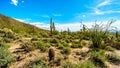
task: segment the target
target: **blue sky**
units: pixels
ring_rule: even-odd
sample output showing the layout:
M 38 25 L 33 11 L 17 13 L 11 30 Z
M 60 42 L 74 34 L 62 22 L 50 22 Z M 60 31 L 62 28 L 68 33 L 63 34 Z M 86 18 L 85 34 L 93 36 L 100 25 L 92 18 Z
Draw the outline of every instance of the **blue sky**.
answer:
M 81 20 L 87 25 L 89 26 L 90 25 L 96 20 L 106 22 L 108 20 L 113 19 L 117 20 L 117 24 L 114 25 L 117 26 L 119 29 L 118 23 L 119 25 L 120 15 L 120 0 L 1 0 L 0 5 L 0 13 L 5 15 L 8 16 L 9 16 L 18 20 L 21 21 L 35 25 L 42 28 L 49 29 L 49 21 L 52 16 L 52 18 L 56 25 L 58 30 L 64 30 L 68 28 L 70 28 L 72 30 L 76 30 L 80 29 L 78 27 L 80 26 L 79 23 Z

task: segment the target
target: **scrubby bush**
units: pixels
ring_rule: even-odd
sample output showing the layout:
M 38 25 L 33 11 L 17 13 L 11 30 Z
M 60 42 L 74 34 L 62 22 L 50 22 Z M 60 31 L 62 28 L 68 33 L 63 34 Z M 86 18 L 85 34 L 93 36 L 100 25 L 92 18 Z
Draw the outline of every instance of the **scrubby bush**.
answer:
M 63 54 L 70 55 L 71 53 L 71 48 L 69 47 L 65 47 L 62 52 Z
M 116 21 L 112 20 L 104 26 L 103 27 L 103 23 L 102 25 L 100 24 L 96 24 L 92 27 L 91 31 L 90 35 L 91 34 L 92 47 L 95 48 L 101 48 L 102 43 L 103 39 L 105 42 L 107 40 L 104 40 L 107 36 L 107 34 L 110 30 L 111 28 L 112 30 L 111 25 L 111 24 L 115 22 Z
M 30 40 L 33 41 L 38 41 L 38 38 L 34 37 Z
M 90 55 L 91 55 L 90 58 L 90 59 L 95 65 L 95 66 L 103 68 L 106 68 L 107 67 L 105 63 L 106 60 L 107 62 L 107 56 L 106 58 L 105 51 L 103 50 L 95 51 L 97 50 L 93 51 L 92 51 Z
M 11 63 L 15 61 L 15 59 L 9 51 L 8 48 L 9 47 L 3 44 L 0 44 L 0 68 L 7 68 Z
M 61 67 L 62 68 L 78 68 L 75 63 L 74 65 L 72 62 L 68 61 L 67 61 L 63 63 Z
M 33 44 L 36 49 L 39 49 L 43 52 L 47 51 L 49 49 L 47 48 L 51 46 L 47 43 L 43 43 L 42 41 L 40 41 L 33 43 Z
M 85 61 L 82 63 L 80 63 L 79 68 L 99 68 L 95 66 L 94 63 L 88 60 L 89 61 Z
M 47 61 L 45 57 L 38 57 L 40 56 L 36 57 L 36 59 L 32 62 L 30 63 L 29 67 L 32 68 L 49 68 L 51 67 L 46 64 Z
M 108 55 L 107 56 L 108 61 L 114 64 L 119 65 L 120 63 L 120 56 L 119 56 L 115 54 L 112 53 Z
M 106 46 L 105 49 L 105 50 L 110 51 L 114 51 L 115 49 L 110 46 Z
M 74 44 L 70 47 L 75 48 L 82 48 L 84 46 L 80 43 L 78 44 Z
M 35 47 L 31 44 L 33 43 L 27 42 L 25 42 L 20 45 L 24 50 L 25 48 L 25 52 L 26 50 L 27 52 L 35 50 Z
M 58 43 L 58 39 L 54 38 L 50 40 L 50 43 Z
M 64 45 L 59 43 L 58 46 L 59 49 L 64 49 L 66 47 L 62 46 Z

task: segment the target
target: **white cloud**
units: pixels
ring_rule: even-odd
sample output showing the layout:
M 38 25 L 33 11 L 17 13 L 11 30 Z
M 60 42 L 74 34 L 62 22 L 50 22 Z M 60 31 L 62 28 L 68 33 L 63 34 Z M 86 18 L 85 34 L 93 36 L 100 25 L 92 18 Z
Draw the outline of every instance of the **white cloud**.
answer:
M 100 10 L 100 8 L 104 8 L 104 6 L 110 5 L 115 3 L 111 0 L 104 0 L 104 1 L 100 3 L 97 5 L 95 6 L 97 7 L 92 8 L 94 12 L 93 12 L 90 14 L 97 15 L 109 14 L 114 13 L 120 13 L 120 10 L 115 10 L 111 9 L 107 10 Z
M 28 22 L 32 19 L 28 18 L 24 19 L 14 18 L 15 19 L 21 22 L 29 23 Z
M 41 17 L 46 18 L 51 18 L 47 15 L 41 15 Z
M 97 7 L 100 7 L 105 6 L 111 4 L 111 0 L 104 0 L 104 1 L 98 4 Z
M 94 13 L 91 13 L 91 14 L 95 15 L 93 14 L 97 15 L 109 14 L 114 13 L 120 13 L 120 10 L 110 10 L 102 11 L 98 9 L 96 9 L 95 8 Z
M 60 14 L 53 14 L 53 16 L 63 16 Z
M 68 28 L 72 31 L 78 31 L 82 28 L 81 23 L 77 22 L 71 22 L 73 23 L 69 23 L 63 24 L 55 23 L 55 26 L 58 31 L 62 31 L 60 30 L 64 31 L 68 29 Z M 49 30 L 50 29 L 49 24 L 45 24 L 44 22 L 32 22 L 34 23 L 29 23 L 31 24 L 41 28 Z M 82 23 L 84 24 L 89 28 L 93 27 L 91 26 L 94 25 L 95 22 L 86 22 Z M 111 25 L 118 28 L 118 30 L 120 30 L 119 23 L 120 21 L 117 21 Z M 107 24 L 108 21 L 105 21 L 101 24 Z M 101 22 L 100 21 L 96 22 L 100 24 Z
M 96 15 L 98 15 L 105 14 L 99 10 L 100 9 L 95 8 L 94 11 Z
M 11 4 L 15 5 L 16 7 L 18 4 L 18 0 L 11 0 Z

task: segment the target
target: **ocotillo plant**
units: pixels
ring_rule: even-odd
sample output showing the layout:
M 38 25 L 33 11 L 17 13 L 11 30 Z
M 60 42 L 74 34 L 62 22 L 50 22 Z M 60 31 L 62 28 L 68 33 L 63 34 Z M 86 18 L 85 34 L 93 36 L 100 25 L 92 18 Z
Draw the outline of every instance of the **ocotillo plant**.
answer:
M 86 30 L 86 28 L 84 24 L 83 26 L 83 32 L 87 31 Z

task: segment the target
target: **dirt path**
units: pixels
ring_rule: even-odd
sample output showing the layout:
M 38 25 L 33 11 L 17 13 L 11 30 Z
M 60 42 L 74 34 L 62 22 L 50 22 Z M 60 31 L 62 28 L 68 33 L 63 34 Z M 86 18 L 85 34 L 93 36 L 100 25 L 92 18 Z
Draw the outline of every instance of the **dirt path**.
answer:
M 10 43 L 10 48 L 8 49 L 12 52 L 16 51 L 16 50 L 21 48 L 20 43 Z
M 120 56 L 120 50 L 115 50 L 115 53 Z

